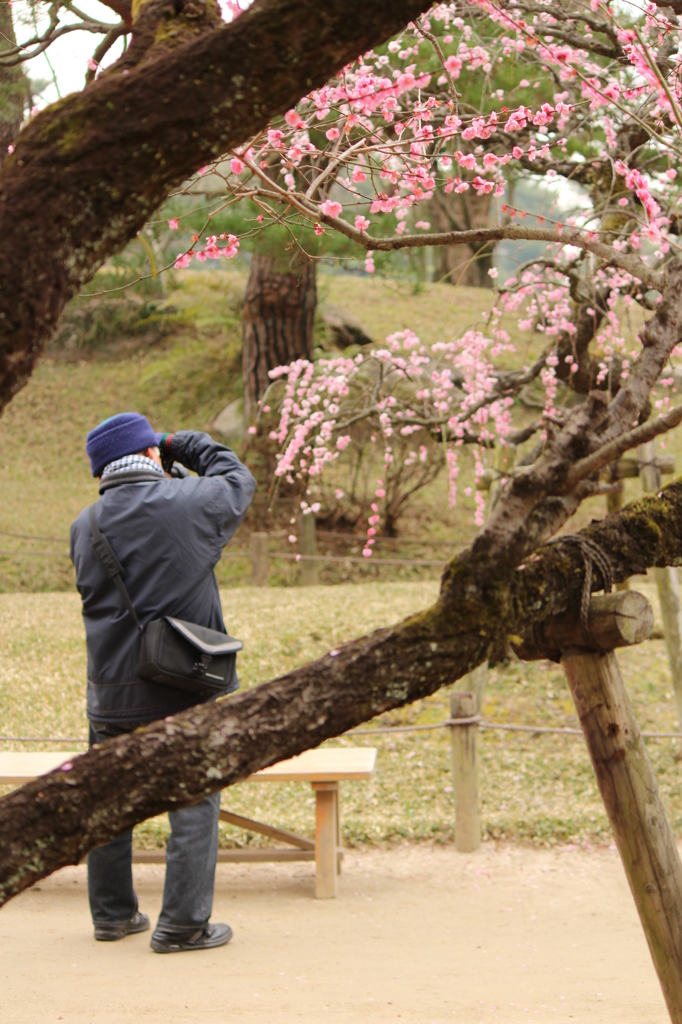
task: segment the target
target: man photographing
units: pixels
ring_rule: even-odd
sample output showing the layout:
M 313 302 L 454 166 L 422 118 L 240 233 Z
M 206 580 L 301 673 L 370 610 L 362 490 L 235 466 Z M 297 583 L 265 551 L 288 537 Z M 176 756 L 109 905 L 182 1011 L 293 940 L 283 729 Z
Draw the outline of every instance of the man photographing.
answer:
M 71 527 L 71 555 L 82 600 L 88 659 L 87 706 L 91 744 L 98 743 L 238 688 L 233 656 L 223 652 L 241 646 L 226 635 L 214 567 L 249 507 L 256 485 L 252 475 L 232 451 L 199 431 L 156 434 L 145 417 L 137 413 L 121 413 L 101 423 L 87 434 L 86 449 L 94 477 L 100 477 L 100 501 L 80 514 Z M 211 948 L 226 944 L 233 934 L 227 924 L 210 924 L 217 853 L 220 792 L 194 805 L 171 813 L 162 910 L 151 940 L 152 949 L 159 953 Z M 149 918 L 139 911 L 132 878 L 132 832 L 126 833 L 88 854 L 88 887 L 95 939 L 109 942 L 149 928 Z M 189 636 L 193 673 L 153 663 L 158 652 L 176 654 Z M 198 476 L 172 477 L 168 471 L 175 461 Z

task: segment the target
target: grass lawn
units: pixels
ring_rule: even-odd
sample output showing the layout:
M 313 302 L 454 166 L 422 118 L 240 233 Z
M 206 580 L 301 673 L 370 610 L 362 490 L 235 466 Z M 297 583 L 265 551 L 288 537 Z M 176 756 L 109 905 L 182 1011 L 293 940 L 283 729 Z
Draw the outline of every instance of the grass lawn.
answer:
M 84 451 L 85 434 L 93 425 L 117 411 L 136 409 L 148 415 L 157 430 L 208 429 L 222 408 L 241 393 L 241 328 L 238 307 L 246 276 L 235 271 L 187 272 L 176 276 L 176 288 L 167 296 L 179 319 L 172 336 L 152 346 L 103 350 L 74 359 L 43 357 L 30 381 L 6 409 L 0 421 L 0 592 L 73 590 L 74 578 L 68 556 L 68 529 L 75 516 L 98 496 Z M 319 274 L 319 302 L 348 310 L 363 322 L 370 335 L 380 341 L 393 332 L 410 326 L 428 343 L 450 339 L 467 327 L 483 327 L 492 291 L 430 283 L 416 294 L 407 282 L 342 274 Z M 459 504 L 448 511 L 446 475 L 419 494 L 401 527 L 403 537 L 449 540 L 456 551 L 474 538 L 473 497 L 463 493 L 472 480 L 472 452 L 462 451 Z M 346 580 L 438 578 L 437 569 L 389 569 L 365 565 L 348 570 L 327 564 L 322 571 L 321 582 L 342 582 Z M 219 581 L 227 587 L 249 582 L 249 562 L 225 562 L 219 568 Z M 416 558 L 434 558 L 434 549 L 384 544 L 379 537 L 378 554 Z M 519 336 L 511 317 L 505 325 L 520 346 L 514 364 L 532 358 L 543 341 L 539 334 L 530 341 Z M 604 511 L 604 498 L 586 501 L 568 529 L 574 530 Z M 274 566 L 273 582 L 286 586 L 297 582 L 299 571 L 292 563 L 280 562 Z M 341 545 L 320 548 L 324 553 L 360 555 L 361 537 L 355 551 Z M 639 481 L 626 481 L 628 498 L 639 493 Z M 673 435 L 668 451 L 680 446 Z M 16 534 L 37 536 L 34 542 Z
M 603 842 L 611 836 L 582 738 L 484 731 L 481 737 L 481 808 L 485 836 L 539 844 Z M 353 636 L 394 621 L 427 605 L 437 593 L 435 582 L 373 583 L 339 587 L 243 589 L 221 593 L 229 630 L 245 641 L 239 669 L 243 687 L 255 686 L 317 656 Z M 84 711 L 85 656 L 79 598 L 72 594 L 26 594 L 0 595 L 0 731 L 3 735 L 82 736 L 87 732 Z M 346 843 L 353 845 L 425 840 L 447 843 L 454 837 L 448 730 L 437 731 L 334 740 L 334 744 L 370 744 L 379 748 L 378 771 L 374 780 L 344 786 L 343 824 Z M 576 727 L 577 721 L 560 667 L 541 662 L 499 667 L 491 672 L 483 715 L 488 721 Z M 677 726 L 663 641 L 652 641 L 618 654 L 642 729 L 672 732 Z M 312 793 L 304 783 L 263 786 L 241 785 L 225 792 L 224 803 L 238 812 L 312 835 L 314 807 Z M 660 740 L 647 743 L 674 829 L 682 832 L 682 748 L 676 741 Z M 448 715 L 448 693 L 445 689 L 429 699 L 383 716 L 382 724 L 423 724 L 440 721 Z M 138 827 L 138 843 L 148 846 L 160 843 L 167 829 L 163 817 Z M 224 845 L 268 842 L 225 825 L 221 836 Z M 637 580 L 637 588 L 648 594 L 658 613 L 654 585 Z M 21 749 L 20 745 L 3 744 L 3 749 Z M 24 749 L 43 749 L 33 743 Z

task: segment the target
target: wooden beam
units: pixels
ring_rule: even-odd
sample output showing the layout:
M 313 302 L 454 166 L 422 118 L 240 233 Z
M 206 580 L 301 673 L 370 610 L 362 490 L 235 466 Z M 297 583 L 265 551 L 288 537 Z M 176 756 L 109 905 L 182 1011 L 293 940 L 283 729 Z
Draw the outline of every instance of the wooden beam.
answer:
M 276 862 L 315 861 L 315 852 L 292 849 L 274 848 L 265 847 L 252 849 L 243 848 L 235 849 L 219 849 L 217 859 L 219 863 L 230 863 L 253 862 L 261 863 Z M 165 849 L 161 850 L 137 850 L 133 852 L 133 863 L 165 863 L 166 859 Z M 342 850 L 338 855 L 343 856 Z
M 264 835 L 275 840 L 279 840 L 304 850 L 315 850 L 315 845 L 314 841 L 294 833 L 234 813 L 221 808 L 219 815 L 220 820 L 238 827 Z
M 305 514 L 301 513 L 298 518 L 298 528 L 299 534 L 298 538 L 300 554 L 309 558 L 314 558 L 317 554 L 316 529 L 316 519 L 313 513 Z M 301 585 L 317 585 L 319 581 L 319 561 L 307 560 L 304 556 L 299 564 L 301 573 Z
M 675 455 L 654 455 L 652 459 L 641 456 L 641 448 L 639 458 L 622 458 L 618 460 L 617 467 L 617 479 L 632 478 L 639 476 L 648 465 L 652 465 L 660 475 L 674 475 L 675 471 Z
M 515 652 L 522 660 L 539 660 L 554 655 L 557 660 L 564 649 L 575 646 L 596 650 L 607 650 L 637 644 L 648 638 L 653 629 L 653 612 L 647 599 L 640 593 L 633 591 L 623 591 L 598 596 L 591 599 L 588 613 L 587 632 L 583 634 L 579 612 L 575 611 L 558 616 L 538 625 L 532 635 L 525 636 L 520 644 L 513 644 Z
M 663 625 L 663 629 L 678 717 L 678 721 L 682 728 L 682 609 L 678 573 L 677 567 L 672 566 L 654 567 L 653 572 L 657 587 Z M 645 493 L 657 493 L 661 485 L 661 476 L 657 466 L 655 441 L 640 446 L 639 452 L 642 488 Z

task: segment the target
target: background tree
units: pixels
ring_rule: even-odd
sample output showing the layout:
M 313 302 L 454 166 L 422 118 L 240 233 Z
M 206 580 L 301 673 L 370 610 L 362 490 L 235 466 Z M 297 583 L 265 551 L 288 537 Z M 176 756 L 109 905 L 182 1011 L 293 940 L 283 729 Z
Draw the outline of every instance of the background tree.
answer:
M 244 414 L 248 420 L 254 418 L 258 410 L 258 402 L 270 384 L 269 372 L 276 367 L 300 358 L 312 359 L 315 315 L 317 302 L 315 262 L 299 250 L 279 257 L 255 250 L 253 254 L 243 302 L 243 348 Z

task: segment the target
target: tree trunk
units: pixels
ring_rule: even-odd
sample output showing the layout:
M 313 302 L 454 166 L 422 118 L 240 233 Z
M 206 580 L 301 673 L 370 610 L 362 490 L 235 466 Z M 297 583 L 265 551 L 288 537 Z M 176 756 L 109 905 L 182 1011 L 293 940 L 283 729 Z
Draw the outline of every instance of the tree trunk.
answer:
M 92 276 L 105 259 L 126 246 L 173 189 L 204 165 L 263 130 L 271 118 L 292 108 L 305 93 L 320 87 L 350 60 L 386 40 L 429 7 L 429 0 L 328 0 L 258 0 L 233 23 L 193 35 L 189 27 L 178 46 L 158 53 L 187 9 L 185 20 L 200 21 L 201 4 L 151 0 L 141 7 L 130 48 L 116 65 L 80 92 L 71 95 L 37 115 L 20 134 L 15 151 L 0 170 L 0 410 L 26 381 L 67 300 Z
M 316 305 L 316 270 L 314 261 L 301 254 L 287 270 L 281 270 L 275 257 L 254 252 L 243 302 L 243 371 L 245 395 L 244 409 L 247 422 L 255 417 L 258 402 L 271 382 L 268 371 L 298 359 L 310 359 L 312 355 L 314 321 Z
M 579 602 L 584 578 L 583 556 L 578 544 L 556 542 L 541 549 L 516 570 L 497 555 L 491 566 L 474 547 L 453 560 L 446 570 L 439 600 L 430 608 L 398 624 L 353 641 L 276 680 L 220 702 L 204 705 L 96 747 L 74 760 L 71 766 L 35 780 L 0 800 L 0 904 L 62 866 L 79 862 L 88 850 L 153 815 L 196 801 L 269 765 L 313 747 L 381 713 L 426 696 L 461 677 L 483 661 L 504 656 L 510 637 L 524 634 L 534 621 L 542 621 Z M 616 581 L 653 566 L 682 563 L 682 483 L 669 485 L 658 497 L 647 497 L 581 532 L 606 552 Z

